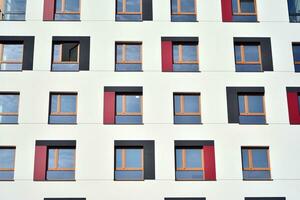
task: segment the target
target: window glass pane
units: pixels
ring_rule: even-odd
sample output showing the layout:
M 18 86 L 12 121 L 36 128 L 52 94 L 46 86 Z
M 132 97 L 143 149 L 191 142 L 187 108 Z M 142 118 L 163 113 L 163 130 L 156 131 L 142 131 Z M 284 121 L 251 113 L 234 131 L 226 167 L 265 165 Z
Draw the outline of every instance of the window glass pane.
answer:
M 245 57 L 245 61 L 248 62 L 255 62 L 259 61 L 259 52 L 258 48 L 260 48 L 256 45 L 245 45 L 244 47 Z
M 126 95 L 126 112 L 137 112 L 137 113 L 141 112 L 141 96 L 135 95 Z
M 195 45 L 182 45 L 182 52 L 183 56 L 182 54 L 183 61 L 197 61 L 197 46 Z
M 202 170 L 198 170 L 188 171 L 184 170 L 182 171 L 176 171 L 176 180 L 203 180 L 204 176 L 203 172 Z
M 126 11 L 129 12 L 138 12 L 142 11 L 140 9 L 140 1 L 142 0 L 126 0 Z
M 74 168 L 75 166 L 75 150 L 73 149 L 59 149 L 59 154 L 58 167 L 61 168 Z
M 175 94 L 174 99 L 175 113 L 180 112 L 180 95 L 176 95 Z
M 142 150 L 140 149 L 126 149 L 126 159 L 125 164 L 126 168 L 142 168 Z
M 115 180 L 132 180 L 130 181 L 139 180 L 143 180 L 144 178 L 144 174 L 142 170 L 116 170 L 115 173 Z
M 253 167 L 256 168 L 268 168 L 268 159 L 267 150 L 265 149 L 252 149 L 252 153 Z
M 128 45 L 127 43 L 126 48 L 126 61 L 139 61 L 141 60 L 140 49 L 141 51 L 140 47 L 142 46 L 138 45 Z
M 56 44 L 54 45 L 53 46 L 53 61 L 56 62 L 60 62 L 60 58 L 61 54 L 60 49 L 61 49 L 61 45 L 57 44 Z
M 299 62 L 300 60 L 300 45 L 293 45 L 293 52 L 294 60 L 295 62 Z
M 239 95 L 238 97 L 239 107 L 239 111 L 240 113 L 244 113 L 245 111 L 244 96 L 243 95 Z
M 238 13 L 238 1 L 240 0 L 232 0 L 232 9 L 233 13 Z
M 182 158 L 182 149 L 176 149 L 176 168 L 182 168 L 183 167 Z
M 116 48 L 117 54 L 117 60 L 118 64 L 120 62 L 122 62 L 122 48 L 123 50 L 122 46 L 124 45 L 118 44 Z
M 259 113 L 263 112 L 263 97 L 261 96 L 248 96 L 248 100 L 249 112 L 259 112 Z
M 172 13 L 177 13 L 178 11 L 178 0 L 172 0 Z
M 5 0 L 5 4 L 4 2 L 5 8 L 4 7 L 5 13 L 11 13 L 9 12 L 16 13 L 21 13 L 25 12 L 26 2 L 26 0 Z
M 243 168 L 249 168 L 249 160 L 248 153 L 248 149 L 242 149 L 242 160 Z
M 49 180 L 74 180 L 75 178 L 75 170 L 71 170 L 65 171 L 67 170 L 62 171 L 56 170 L 57 171 L 52 171 L 48 170 L 46 175 L 46 179 Z
M 57 106 L 57 99 L 58 95 L 51 95 L 51 112 L 57 112 L 58 111 Z
M 68 12 L 78 12 L 79 10 L 79 8 L 80 0 L 65 0 L 65 11 Z
M 254 13 L 255 11 L 255 9 L 254 0 L 240 0 L 241 12 L 244 13 Z
M 116 107 L 117 113 L 123 112 L 122 111 L 122 104 L 123 106 L 122 100 L 122 96 L 124 95 L 116 95 L 116 105 L 117 109 Z
M 14 168 L 15 150 L 16 149 L 8 148 L 6 149 L 0 149 L 0 168 L 5 169 L 12 169 Z
M 78 58 L 78 50 L 79 46 L 78 43 L 64 43 L 62 46 L 62 59 L 63 63 L 65 61 L 71 61 L 76 62 Z
M 173 45 L 173 60 L 175 63 L 179 62 L 179 45 Z
M 23 56 L 23 45 L 21 44 L 4 44 L 3 47 L 3 55 L 2 60 L 5 61 L 11 61 L 22 62 Z
M 186 149 L 186 167 L 189 168 L 201 168 L 202 166 L 202 151 L 199 149 Z
M 235 45 L 234 49 L 235 47 L 235 58 L 236 62 L 241 62 L 242 61 L 241 58 L 241 46 L 239 45 Z
M 0 95 L 0 112 L 17 113 L 18 111 L 19 96 L 17 95 Z
M 62 0 L 56 0 L 56 6 L 55 4 L 56 8 L 56 12 L 61 12 L 62 10 Z
M 117 12 L 122 12 L 123 10 L 123 0 L 117 0 Z
M 184 95 L 184 112 L 198 112 L 200 111 L 199 106 L 199 96 L 193 95 Z
M 76 95 L 61 95 L 61 112 L 76 112 Z
M 271 175 L 269 170 L 253 170 L 249 171 L 245 170 L 243 172 L 243 178 L 245 179 L 252 180 L 256 180 L 263 179 L 261 180 L 271 179 Z
M 122 166 L 122 149 L 116 149 L 116 168 L 121 168 Z
M 54 156 L 55 158 L 55 149 L 49 149 L 48 152 L 48 167 L 49 169 L 54 168 L 56 167 L 54 163 L 54 158 L 55 160 Z
M 49 119 L 49 123 L 52 124 L 75 124 L 76 122 L 76 115 L 50 115 Z
M 194 13 L 195 11 L 195 0 L 181 0 L 181 12 L 189 12 Z

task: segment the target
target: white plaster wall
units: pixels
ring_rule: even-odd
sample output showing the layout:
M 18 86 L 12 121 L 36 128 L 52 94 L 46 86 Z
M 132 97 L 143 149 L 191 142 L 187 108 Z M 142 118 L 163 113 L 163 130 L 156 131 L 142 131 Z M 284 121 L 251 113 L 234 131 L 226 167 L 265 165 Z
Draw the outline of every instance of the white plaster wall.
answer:
M 102 0 L 82 0 L 82 22 L 42 22 L 43 1 L 27 0 L 26 22 L 0 22 L 0 35 L 35 35 L 34 71 L 0 73 L 0 91 L 20 91 L 19 125 L 0 125 L 0 145 L 16 145 L 16 161 L 15 182 L 0 182 L 0 200 L 41 200 L 46 197 L 85 197 L 89 200 L 105 199 L 110 200 L 161 200 L 165 197 L 205 197 L 209 200 L 242 200 L 246 197 L 275 196 L 285 196 L 289 200 L 299 200 L 300 176 L 299 143 L 300 126 L 289 125 L 286 94 L 286 86 L 300 86 L 300 75 L 294 72 L 291 42 L 300 41 L 300 24 L 289 24 L 286 0 L 257 0 L 259 23 L 221 23 L 221 0 L 198 0 L 198 23 L 170 23 L 170 0 L 153 0 L 153 21 L 141 22 L 114 22 L 115 2 Z M 76 174 L 76 182 L 33 182 L 34 150 L 35 140 L 69 140 L 73 139 L 77 141 Z M 207 182 L 176 182 L 174 167 L 174 140 L 215 140 L 217 181 Z M 114 150 L 114 140 L 128 140 L 155 140 L 156 180 L 148 180 L 141 182 L 113 182 Z M 144 104 L 144 125 L 103 125 L 103 86 L 143 86 Z M 227 124 L 226 86 L 264 86 L 265 90 L 267 125 L 249 125 Z M 90 71 L 69 73 L 50 72 L 52 36 L 91 36 Z M 200 73 L 161 73 L 161 48 L 160 44 L 162 36 L 192 36 L 199 37 L 199 47 Z M 233 37 L 271 37 L 274 71 L 261 73 L 236 73 L 234 66 Z M 270 157 L 273 181 L 243 181 L 240 148 L 244 145 L 263 145 L 270 146 Z M 78 91 L 78 125 L 47 125 L 49 97 L 50 91 Z M 173 125 L 172 92 L 201 92 L 203 125 Z M 114 42 L 127 41 L 141 41 L 143 45 L 143 72 L 135 73 L 114 73 Z

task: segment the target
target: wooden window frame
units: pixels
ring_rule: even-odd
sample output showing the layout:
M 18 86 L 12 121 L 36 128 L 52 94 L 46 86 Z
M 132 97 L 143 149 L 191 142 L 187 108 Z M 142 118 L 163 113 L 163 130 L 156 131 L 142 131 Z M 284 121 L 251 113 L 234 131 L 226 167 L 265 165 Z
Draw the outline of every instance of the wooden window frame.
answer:
M 239 95 L 238 94 L 238 98 L 240 96 L 244 96 L 244 112 L 241 112 L 239 111 L 240 116 L 264 116 L 266 115 L 265 108 L 265 98 L 263 94 L 262 97 L 263 112 L 249 112 L 249 108 L 248 104 L 249 106 L 248 96 L 261 96 L 259 95 L 243 94 Z
M 47 160 L 49 160 L 49 150 L 53 149 L 54 151 L 54 168 L 51 168 L 47 167 L 47 170 L 50 171 L 75 171 L 76 154 L 76 149 L 74 148 L 48 148 L 48 153 Z M 61 150 L 62 149 L 69 149 L 73 150 L 73 154 L 74 168 L 59 168 L 59 150 Z
M 116 153 L 119 148 L 121 151 L 122 156 L 121 159 L 122 166 L 121 168 L 117 168 L 116 166 L 115 170 L 118 171 L 144 171 L 144 149 L 142 148 L 133 148 L 131 149 L 136 149 L 141 150 L 141 168 L 127 168 L 126 165 L 126 150 L 130 149 L 132 148 L 121 148 L 117 147 L 115 151 Z
M 77 94 L 60 94 L 52 93 L 54 94 L 50 94 L 50 100 L 51 98 L 50 107 L 50 115 L 53 116 L 76 116 L 77 114 L 77 107 L 78 101 Z M 75 112 L 61 112 L 61 96 L 65 96 L 63 95 L 72 95 L 76 96 L 76 104 L 75 108 L 76 108 Z M 53 95 L 57 95 L 57 111 L 55 112 L 51 112 L 52 98 L 52 96 L 55 96 Z
M 140 42 L 120 42 L 115 44 L 117 45 L 115 46 L 122 45 L 122 61 L 118 61 L 117 59 L 117 55 L 116 56 L 116 63 L 119 64 L 142 64 L 142 43 Z M 138 61 L 127 61 L 126 58 L 126 47 L 130 45 L 139 45 L 140 47 L 140 60 Z M 116 49 L 116 55 L 117 53 L 117 51 Z
M 0 116 L 18 116 L 19 115 L 18 112 L 0 112 Z M 19 101 L 20 103 L 19 98 L 20 95 L 18 94 L 1 94 L 0 92 L 0 96 L 3 95 L 11 95 L 18 96 L 18 103 L 17 107 L 18 105 L 18 111 L 19 109 Z
M 179 169 L 176 165 L 176 171 L 203 171 L 204 174 L 204 157 L 203 148 L 196 149 L 194 148 L 176 148 L 176 150 L 181 150 L 182 152 L 182 167 L 180 168 Z M 191 150 L 189 149 L 196 150 L 200 150 L 201 154 L 202 164 L 202 166 L 198 168 L 187 168 L 186 165 L 186 150 Z M 177 160 L 177 156 L 176 154 L 176 158 Z
M 246 12 L 242 12 L 241 6 L 241 2 L 240 1 L 242 0 L 236 0 L 237 2 L 238 12 L 233 12 L 233 15 L 242 16 L 256 16 L 257 14 L 257 7 L 256 0 L 253 0 L 254 6 L 254 12 L 252 13 Z
M 10 146 L 2 146 L 1 145 L 0 150 L 3 149 L 14 149 L 13 158 L 13 168 L 0 168 L 0 172 L 3 171 L 15 171 L 15 166 L 16 152 L 16 147 Z
M 79 42 L 75 42 L 73 43 L 78 43 L 77 46 L 78 47 L 77 54 L 77 61 L 62 61 L 62 56 L 63 52 L 62 50 L 63 44 L 67 44 L 63 42 L 62 43 L 54 44 L 53 45 L 53 57 L 52 64 L 79 64 L 80 58 L 80 44 Z M 54 57 L 55 45 L 59 45 L 59 61 L 54 61 Z
M 142 15 L 143 13 L 143 0 L 140 0 L 140 12 L 129 12 L 126 10 L 126 6 L 127 0 L 122 0 L 122 11 L 117 11 L 117 14 L 120 15 Z M 116 1 L 117 3 L 117 0 Z
M 198 44 L 193 44 L 191 45 L 196 46 L 196 50 L 197 60 L 195 61 L 187 61 L 183 60 L 183 46 L 188 44 L 182 43 L 174 43 L 173 46 L 178 46 L 178 61 L 176 61 L 173 59 L 173 64 L 199 64 L 199 53 Z M 174 57 L 174 51 L 173 53 L 173 57 Z
M 174 97 L 174 102 L 175 100 L 175 96 L 179 96 L 180 102 L 179 101 L 180 107 L 180 112 L 175 112 L 175 115 L 178 116 L 201 116 L 201 95 L 188 93 L 184 94 L 176 94 L 175 92 Z M 198 98 L 199 108 L 199 112 L 185 112 L 184 109 L 184 97 L 186 96 L 197 96 Z M 175 102 L 174 103 L 175 105 Z
M 242 150 L 247 150 L 248 158 L 249 167 L 245 169 L 243 165 L 243 171 L 271 171 L 270 163 L 269 148 L 267 147 L 242 147 Z M 252 150 L 254 149 L 263 149 L 267 151 L 267 157 L 268 167 L 266 168 L 257 168 L 253 167 L 253 161 Z
M 142 94 L 135 95 L 133 94 L 116 94 L 122 96 L 122 112 L 117 112 L 116 115 L 119 116 L 142 116 L 143 114 L 143 98 Z M 126 96 L 139 96 L 140 98 L 140 105 L 141 109 L 140 107 L 141 112 L 127 112 L 126 109 Z
M 234 46 L 238 46 L 240 47 L 240 51 L 241 61 L 236 61 L 235 60 L 236 64 L 243 65 L 249 65 L 247 64 L 253 65 L 257 64 L 258 65 L 262 65 L 262 60 L 261 49 L 261 45 L 254 45 L 257 46 L 258 50 L 258 56 L 259 60 L 257 61 L 245 61 L 245 46 L 251 46 L 247 44 L 238 44 L 240 45 L 236 45 Z M 237 53 L 236 51 L 235 53 Z
M 81 0 L 79 0 L 79 4 L 78 11 L 74 12 L 76 11 L 69 12 L 65 11 L 66 4 L 66 0 L 55 0 L 55 14 L 61 14 L 76 15 L 80 15 L 81 5 Z M 61 10 L 57 10 L 56 7 L 56 1 L 61 1 Z
M 24 48 L 24 44 L 20 43 L 21 44 L 15 43 L 17 44 L 10 44 L 0 43 L 0 65 L 3 64 L 23 64 Z M 4 54 L 3 56 L 4 50 L 4 46 L 6 45 L 21 45 L 23 46 L 22 51 L 22 60 L 20 61 L 15 60 L 11 61 L 3 61 L 3 58 Z
M 194 12 L 181 12 L 181 1 L 186 1 L 184 0 L 171 0 L 173 1 L 177 1 L 177 12 L 173 12 L 172 10 L 172 15 L 195 15 L 196 17 L 197 13 L 197 0 L 194 0 L 194 6 L 195 4 L 194 8 Z

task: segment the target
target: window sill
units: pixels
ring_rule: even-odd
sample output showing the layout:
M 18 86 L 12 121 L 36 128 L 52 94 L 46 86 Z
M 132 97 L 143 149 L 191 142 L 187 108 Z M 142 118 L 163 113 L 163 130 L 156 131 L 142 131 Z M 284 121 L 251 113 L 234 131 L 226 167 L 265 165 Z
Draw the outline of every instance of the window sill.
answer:
M 174 125 L 203 125 L 203 123 L 174 123 Z
M 0 182 L 14 182 L 16 180 L 12 179 L 14 180 L 1 180 L 0 178 Z
M 79 125 L 76 123 L 48 123 L 48 125 Z
M 139 180 L 118 180 L 114 179 L 114 181 L 119 182 L 138 182 L 136 181 L 141 182 L 145 181 L 145 179 Z
M 116 123 L 114 124 L 107 124 L 110 125 L 144 125 L 144 123 Z
M 19 125 L 19 123 L 0 123 L 0 127 L 2 125 Z
M 27 21 L 25 19 L 23 20 L 0 20 L 0 21 L 9 22 L 22 22 Z
M 45 22 L 81 22 L 81 20 L 42 20 Z
M 254 181 L 273 181 L 273 179 L 243 179 L 243 181 L 251 181 L 249 182 Z
M 42 182 L 74 182 L 77 180 L 73 179 L 75 180 L 42 180 Z M 40 180 L 39 182 L 41 182 Z
M 245 123 L 237 123 L 240 125 L 270 125 L 267 123 L 258 124 L 252 123 L 247 123 L 249 124 Z

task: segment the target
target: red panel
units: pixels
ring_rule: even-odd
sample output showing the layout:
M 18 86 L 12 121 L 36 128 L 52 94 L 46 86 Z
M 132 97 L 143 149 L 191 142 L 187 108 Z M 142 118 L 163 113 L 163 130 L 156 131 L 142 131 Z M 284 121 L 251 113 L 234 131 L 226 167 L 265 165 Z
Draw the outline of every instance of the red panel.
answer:
M 222 21 L 225 22 L 231 22 L 232 20 L 232 0 L 221 0 L 222 12 Z
M 216 180 L 215 160 L 215 157 L 214 146 L 205 146 L 203 147 L 204 155 L 204 176 L 205 180 L 209 180 L 213 181 Z
M 115 92 L 104 92 L 104 124 L 114 124 L 115 122 Z
M 287 95 L 288 100 L 288 104 L 289 116 L 290 124 L 300 124 L 300 114 L 299 110 L 298 93 L 296 92 L 288 92 Z
M 173 70 L 173 63 L 172 46 L 172 41 L 162 41 L 162 72 L 172 72 Z
M 44 181 L 46 178 L 46 173 L 47 155 L 47 146 L 36 146 L 35 149 L 35 153 L 34 170 L 34 181 Z
M 44 0 L 44 7 L 43 20 L 46 21 L 50 21 L 54 20 L 54 14 L 55 4 L 55 0 Z

